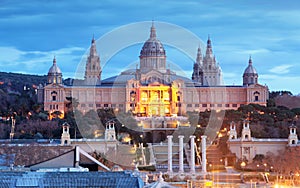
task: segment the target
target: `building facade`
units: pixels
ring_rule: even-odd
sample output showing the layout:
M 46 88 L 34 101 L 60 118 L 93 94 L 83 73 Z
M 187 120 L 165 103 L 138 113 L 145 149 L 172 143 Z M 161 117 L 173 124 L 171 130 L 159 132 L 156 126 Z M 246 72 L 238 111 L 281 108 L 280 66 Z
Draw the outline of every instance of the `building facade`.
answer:
M 149 39 L 144 43 L 139 57 L 140 61 L 138 66 L 134 69 L 125 70 L 118 75 L 104 79 L 101 78 L 102 71 L 100 62 L 100 58 L 96 48 L 96 42 L 93 38 L 86 64 L 85 76 L 83 80 L 72 80 L 72 84 L 63 84 L 62 79 L 62 72 L 58 67 L 54 57 L 53 64 L 48 73 L 48 81 L 45 87 L 40 87 L 39 91 L 40 101 L 43 101 L 45 110 L 51 113 L 58 111 L 63 115 L 67 109 L 68 97 L 76 98 L 79 103 L 78 109 L 84 113 L 90 110 L 95 110 L 101 108 L 112 108 L 125 112 L 130 111 L 138 117 L 163 117 L 182 116 L 188 111 L 220 110 L 235 109 L 243 105 L 253 103 L 262 105 L 266 105 L 268 97 L 268 87 L 259 84 L 257 71 L 253 66 L 251 57 L 249 60 L 248 66 L 245 70 L 243 76 L 243 85 L 239 86 L 233 85 L 222 85 L 222 74 L 221 69 L 213 53 L 211 40 L 208 37 L 205 56 L 203 56 L 200 48 L 198 48 L 196 60 L 193 67 L 193 72 L 191 79 L 178 75 L 166 66 L 166 52 L 162 43 L 157 39 L 156 32 L 156 28 L 152 25 Z
M 229 137 L 228 142 L 227 142 L 229 150 L 239 159 L 245 161 L 252 162 L 253 158 L 257 155 L 262 155 L 266 156 L 270 153 L 278 155 L 288 147 L 292 147 L 299 146 L 298 137 L 296 133 L 296 126 L 290 126 L 290 132 L 288 138 L 284 139 L 280 138 L 255 138 L 251 136 L 251 132 L 250 125 L 249 121 L 244 121 L 241 136 L 240 138 L 237 138 L 236 125 L 232 122 L 230 126 Z

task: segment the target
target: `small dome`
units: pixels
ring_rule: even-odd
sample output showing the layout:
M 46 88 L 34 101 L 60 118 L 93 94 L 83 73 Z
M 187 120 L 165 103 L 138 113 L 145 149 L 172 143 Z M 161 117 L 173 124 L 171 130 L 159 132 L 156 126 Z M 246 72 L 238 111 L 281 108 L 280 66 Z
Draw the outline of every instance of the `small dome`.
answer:
M 62 73 L 60 69 L 57 65 L 56 63 L 56 59 L 54 56 L 53 63 L 53 64 L 50 68 L 48 72 L 48 74 L 61 74 Z
M 257 74 L 257 72 L 253 65 L 252 64 L 252 60 L 250 56 L 249 63 L 249 64 L 246 69 L 245 68 L 244 74 Z
M 152 25 L 151 30 L 150 37 L 144 44 L 140 53 L 140 56 L 166 56 L 165 51 L 165 50 L 162 44 L 156 37 L 156 30 L 154 26 L 155 25 Z

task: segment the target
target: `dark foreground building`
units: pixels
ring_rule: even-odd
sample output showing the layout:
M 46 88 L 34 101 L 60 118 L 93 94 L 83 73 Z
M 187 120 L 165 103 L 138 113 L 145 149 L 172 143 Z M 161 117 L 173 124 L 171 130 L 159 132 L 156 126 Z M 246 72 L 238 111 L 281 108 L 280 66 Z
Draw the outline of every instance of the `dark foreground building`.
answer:
M 115 172 L 18 172 L 0 172 L 0 187 L 11 188 L 16 188 L 14 187 L 23 188 L 63 188 L 67 187 L 94 188 L 140 188 L 144 186 L 142 179 L 138 177 L 133 175 L 131 171 Z

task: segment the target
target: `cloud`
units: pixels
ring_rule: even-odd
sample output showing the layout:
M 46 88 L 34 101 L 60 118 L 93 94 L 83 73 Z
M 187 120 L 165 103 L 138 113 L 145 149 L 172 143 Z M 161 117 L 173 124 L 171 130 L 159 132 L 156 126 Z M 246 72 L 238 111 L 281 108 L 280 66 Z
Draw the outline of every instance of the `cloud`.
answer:
M 259 75 L 259 82 L 262 84 L 266 84 L 269 88 L 270 91 L 274 91 L 285 90 L 291 91 L 294 95 L 300 94 L 300 88 L 295 86 L 299 85 L 298 81 L 300 80 L 300 76 L 284 76 L 272 74 L 261 74 L 263 75 Z
M 10 65 L 14 65 L 15 61 L 19 59 L 19 58 L 25 53 L 19 50 L 14 47 L 0 47 L 0 61 L 1 63 L 5 63 L 7 65 L 6 63 L 9 63 Z
M 270 51 L 270 50 L 262 48 L 258 49 L 248 50 L 241 50 L 239 53 L 251 55 L 253 55 L 261 53 L 269 53 Z
M 290 72 L 290 67 L 291 69 L 292 65 L 278 65 L 280 66 L 276 66 L 269 70 L 269 72 L 277 74 L 285 74 Z
M 0 68 L 2 71 L 23 73 L 25 72 L 33 74 L 46 74 L 48 69 L 52 64 L 53 57 L 56 56 L 57 62 L 59 67 L 64 71 L 70 71 L 75 72 L 75 65 L 79 63 L 82 56 L 86 50 L 86 49 L 79 47 L 74 47 L 64 48 L 48 51 L 23 51 L 18 49 L 14 47 L 8 47 L 2 46 L 0 49 Z

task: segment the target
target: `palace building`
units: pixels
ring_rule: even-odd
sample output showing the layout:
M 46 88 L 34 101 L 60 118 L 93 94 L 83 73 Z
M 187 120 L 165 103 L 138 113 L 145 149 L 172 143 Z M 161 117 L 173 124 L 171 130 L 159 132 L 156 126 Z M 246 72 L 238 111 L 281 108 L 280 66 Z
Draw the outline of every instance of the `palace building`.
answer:
M 193 68 L 193 72 L 190 79 L 177 74 L 166 66 L 166 52 L 162 43 L 158 39 L 156 33 L 156 28 L 152 25 L 149 39 L 144 43 L 140 52 L 139 61 L 139 65 L 134 69 L 125 70 L 118 75 L 104 79 L 102 79 L 101 57 L 97 51 L 95 38 L 93 38 L 91 43 L 90 52 L 87 59 L 85 70 L 85 75 L 82 80 L 74 79 L 68 83 L 63 82 L 63 76 L 55 58 L 51 67 L 48 72 L 47 84 L 40 87 L 38 93 L 39 101 L 44 103 L 44 110 L 49 111 L 51 113 L 58 111 L 64 114 L 67 109 L 68 97 L 76 98 L 79 103 L 78 110 L 85 112 L 102 108 L 112 108 L 116 110 L 125 112 L 130 111 L 137 117 L 170 117 L 183 116 L 189 111 L 219 110 L 236 109 L 241 106 L 252 103 L 266 105 L 268 97 L 268 87 L 258 83 L 258 75 L 250 57 L 248 65 L 242 76 L 243 81 L 243 85 L 222 85 L 222 73 L 220 68 L 213 53 L 211 40 L 208 37 L 205 55 L 198 47 L 197 54 Z

